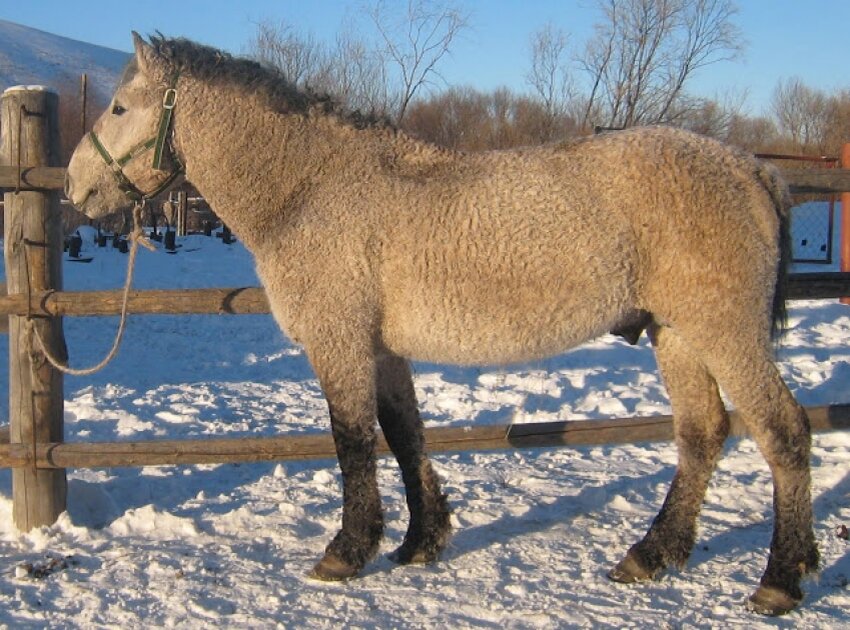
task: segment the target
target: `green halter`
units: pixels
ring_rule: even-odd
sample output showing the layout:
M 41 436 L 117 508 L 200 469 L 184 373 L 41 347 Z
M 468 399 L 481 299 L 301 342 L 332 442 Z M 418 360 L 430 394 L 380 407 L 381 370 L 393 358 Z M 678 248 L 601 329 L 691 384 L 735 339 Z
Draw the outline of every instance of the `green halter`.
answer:
M 172 125 L 173 111 L 177 101 L 176 85 L 178 77 L 174 77 L 170 86 L 166 90 L 163 96 L 161 113 L 156 136 L 148 139 L 136 145 L 118 159 L 114 159 L 102 143 L 94 131 L 89 132 L 88 136 L 93 145 L 112 172 L 120 188 L 130 198 L 136 201 L 152 198 L 165 190 L 184 171 L 184 167 L 168 143 L 168 135 Z M 141 191 L 125 174 L 123 168 L 134 159 L 153 149 L 152 169 L 163 172 L 162 163 L 167 146 L 174 167 L 162 183 L 152 191 Z

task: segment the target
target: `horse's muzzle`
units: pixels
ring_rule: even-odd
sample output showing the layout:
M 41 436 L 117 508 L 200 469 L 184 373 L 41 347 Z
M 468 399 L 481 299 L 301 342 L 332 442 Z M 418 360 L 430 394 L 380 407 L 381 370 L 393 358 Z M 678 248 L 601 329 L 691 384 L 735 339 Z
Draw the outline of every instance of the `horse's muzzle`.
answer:
M 80 194 L 80 191 L 74 189 L 74 185 L 70 177 L 66 173 L 64 184 L 64 192 L 66 197 L 75 209 L 85 214 L 88 214 L 84 207 L 86 203 L 96 192 L 94 189 L 87 189 L 84 194 Z

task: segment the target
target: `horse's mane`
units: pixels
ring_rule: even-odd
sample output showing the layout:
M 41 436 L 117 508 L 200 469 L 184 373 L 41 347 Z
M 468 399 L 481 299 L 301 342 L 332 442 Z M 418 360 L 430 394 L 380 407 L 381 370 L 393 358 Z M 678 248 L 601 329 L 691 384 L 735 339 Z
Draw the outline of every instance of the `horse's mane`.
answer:
M 223 51 L 182 38 L 167 38 L 158 34 L 149 38 L 156 55 L 168 65 L 172 71 L 212 84 L 236 86 L 247 94 L 266 96 L 267 104 L 275 111 L 306 114 L 316 112 L 333 115 L 357 128 L 388 125 L 385 119 L 345 108 L 335 99 L 329 95 L 298 86 L 277 69 L 247 58 L 233 56 Z

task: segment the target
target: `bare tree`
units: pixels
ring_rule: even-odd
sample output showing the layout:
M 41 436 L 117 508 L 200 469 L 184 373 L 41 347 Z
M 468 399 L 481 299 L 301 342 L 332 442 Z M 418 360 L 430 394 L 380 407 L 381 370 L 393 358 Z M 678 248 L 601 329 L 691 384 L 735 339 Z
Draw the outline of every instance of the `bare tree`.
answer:
M 831 120 L 826 133 L 824 152 L 831 155 L 840 155 L 844 144 L 850 141 L 850 89 L 842 89 L 831 95 L 830 99 L 831 103 L 830 111 L 831 115 Z
M 781 140 L 775 122 L 769 118 L 757 116 L 753 117 L 740 114 L 733 117 L 730 122 L 726 141 L 752 153 L 772 153 L 781 151 Z
M 537 145 L 552 139 L 552 120 L 541 101 L 524 95 L 517 95 L 505 87 L 489 92 L 481 92 L 469 87 L 461 88 L 453 87 L 412 103 L 404 122 L 404 129 L 415 136 L 446 147 L 468 151 L 475 151 Z M 565 137 L 574 131 L 568 118 L 557 119 L 557 133 Z
M 606 13 L 607 22 L 595 25 L 596 35 L 587 42 L 585 56 L 579 61 L 590 78 L 591 89 L 586 99 L 580 126 L 584 129 L 588 129 L 594 117 L 603 115 L 600 102 L 600 96 L 605 87 L 603 80 L 612 62 L 616 44 L 615 40 L 620 30 L 619 24 L 620 14 L 617 2 L 612 2 Z
M 334 48 L 331 53 L 328 81 L 324 87 L 327 91 L 344 99 L 351 108 L 379 116 L 388 116 L 397 108 L 397 96 L 390 91 L 386 60 L 375 48 L 370 46 L 351 31 L 346 31 L 337 35 Z
M 780 81 L 774 91 L 772 101 L 772 109 L 781 132 L 789 136 L 795 150 L 806 152 L 811 151 L 823 152 L 825 143 L 832 120 L 833 101 L 822 91 L 808 87 L 798 78 L 793 78 L 786 81 Z
M 708 65 L 733 58 L 741 49 L 741 35 L 732 20 L 738 10 L 731 0 L 598 0 L 603 17 L 587 46 L 581 64 L 589 76 L 591 88 L 585 108 L 584 125 L 593 111 L 604 111 L 606 126 L 623 126 L 674 121 L 686 112 L 685 88 L 695 72 Z
M 327 63 L 328 54 L 325 47 L 311 35 L 299 33 L 290 25 L 282 21 L 276 23 L 268 20 L 258 23 L 256 32 L 249 45 L 249 54 L 259 62 L 278 69 L 289 80 L 297 84 L 306 84 L 322 74 Z
M 659 115 L 660 121 L 668 116 L 682 92 L 686 83 L 693 73 L 704 67 L 718 62 L 731 60 L 741 52 L 743 48 L 740 30 L 732 23 L 738 8 L 729 0 L 691 0 L 683 3 L 677 27 L 679 42 L 673 49 L 681 55 L 668 66 L 667 94 Z
M 375 115 L 386 115 L 394 109 L 395 101 L 388 88 L 386 64 L 384 58 L 374 46 L 370 46 L 350 30 L 339 33 L 331 44 L 318 41 L 311 35 L 300 32 L 284 22 L 275 23 L 266 21 L 257 24 L 257 30 L 249 45 L 249 54 L 259 62 L 278 69 L 288 80 L 314 91 L 331 95 L 351 108 Z
M 732 135 L 736 122 L 741 120 L 746 93 L 733 93 L 729 92 L 720 97 L 710 98 L 688 98 L 686 107 L 677 122 L 681 126 L 701 134 L 729 142 L 734 142 Z
M 531 68 L 525 77 L 527 82 L 541 101 L 548 115 L 550 128 L 549 139 L 554 135 L 557 120 L 566 114 L 574 95 L 567 57 L 569 40 L 568 34 L 550 23 L 532 35 L 530 44 L 531 54 Z
M 402 16 L 389 8 L 395 4 L 379 0 L 370 11 L 370 16 L 384 45 L 384 52 L 398 74 L 399 89 L 398 104 L 395 116 L 396 122 L 401 123 L 412 100 L 420 89 L 432 82 L 437 73 L 437 66 L 450 51 L 453 41 L 467 26 L 467 18 L 457 9 L 449 5 L 427 0 L 408 0 Z
M 569 38 L 568 34 L 550 23 L 532 35 L 530 44 L 531 52 L 531 68 L 524 78 L 543 103 L 547 111 L 554 116 L 563 113 L 572 94 L 572 86 L 567 61 Z

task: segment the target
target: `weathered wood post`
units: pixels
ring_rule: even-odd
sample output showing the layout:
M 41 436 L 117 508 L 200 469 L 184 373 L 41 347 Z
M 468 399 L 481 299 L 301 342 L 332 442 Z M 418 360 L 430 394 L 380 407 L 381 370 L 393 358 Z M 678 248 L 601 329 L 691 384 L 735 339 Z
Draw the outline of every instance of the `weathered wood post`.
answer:
M 841 208 L 841 229 L 840 252 L 840 271 L 845 272 L 850 271 L 850 192 L 842 192 L 840 196 Z M 845 143 L 842 148 L 840 166 L 844 169 L 850 169 L 850 143 Z M 840 302 L 844 304 L 850 304 L 850 296 L 840 297 Z
M 188 195 L 186 191 L 182 190 L 177 192 L 177 236 L 182 237 L 187 236 L 188 210 Z
M 61 290 L 62 225 L 58 194 L 55 190 L 21 190 L 19 180 L 17 190 L 4 190 L 5 220 L 4 232 L 6 273 L 9 294 L 24 293 L 50 289 Z M 24 316 L 9 316 L 9 398 L 10 442 L 26 445 L 33 450 L 36 443 L 63 441 L 63 376 L 45 360 L 27 326 L 28 318 Z M 58 120 L 58 95 L 45 87 L 9 87 L 0 99 L 0 163 L 18 169 L 19 173 L 33 166 L 57 166 L 59 157 Z M 20 531 L 54 523 L 66 506 L 66 477 L 64 469 L 54 470 L 36 469 L 34 465 L 13 469 L 13 521 Z M 32 323 L 49 349 L 57 356 L 66 357 L 61 317 L 32 317 Z

